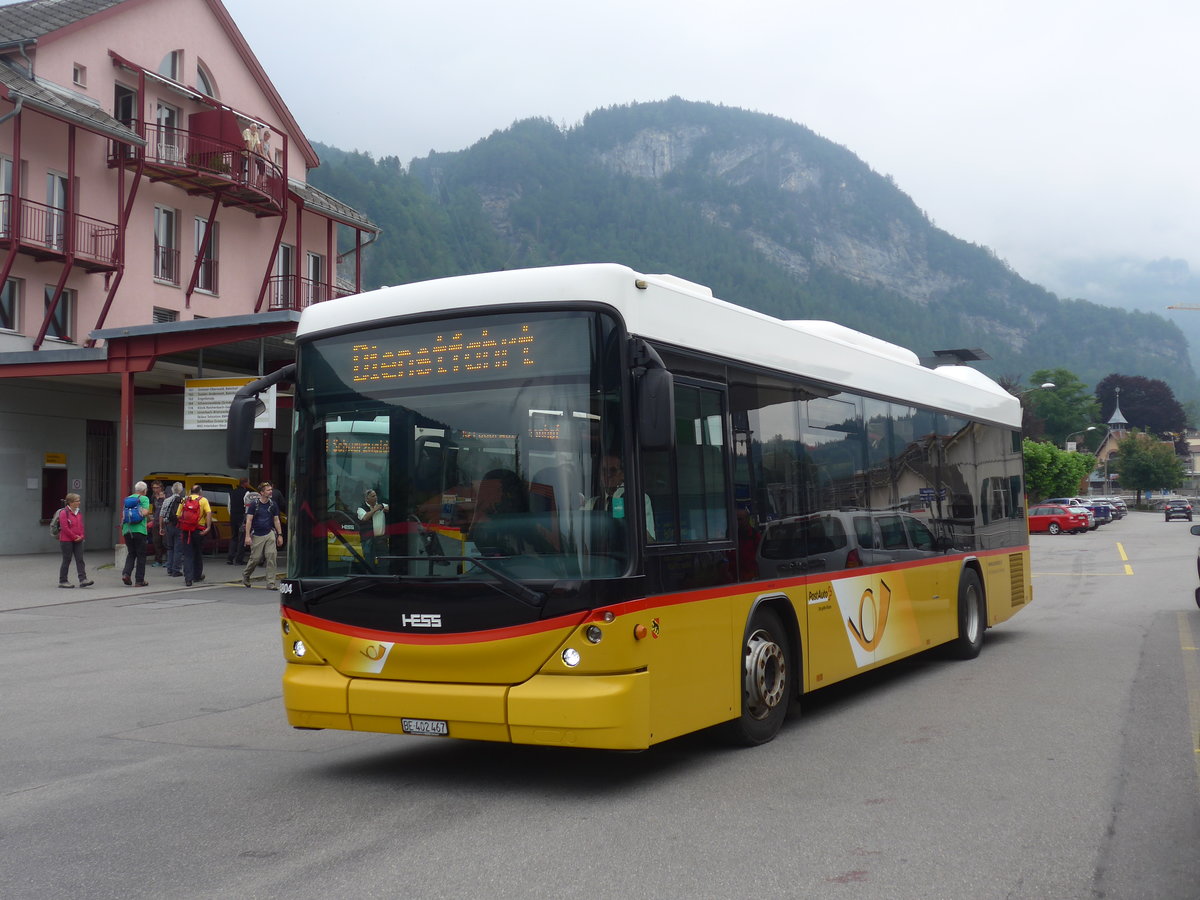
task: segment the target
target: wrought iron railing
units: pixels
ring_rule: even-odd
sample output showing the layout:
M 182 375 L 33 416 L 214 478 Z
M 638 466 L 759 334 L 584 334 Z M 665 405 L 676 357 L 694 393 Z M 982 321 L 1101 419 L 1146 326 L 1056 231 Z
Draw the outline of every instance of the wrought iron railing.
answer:
M 216 176 L 237 184 L 253 188 L 270 198 L 276 205 L 282 207 L 287 194 L 282 168 L 263 155 L 249 152 L 241 143 L 232 143 L 183 129 L 147 123 L 145 127 L 146 147 L 138 149 L 119 144 L 110 145 L 110 159 L 116 161 L 134 159 L 140 151 L 147 163 Z M 136 121 L 129 127 L 137 129 Z
M 163 281 L 176 285 L 180 285 L 180 253 L 178 249 L 162 246 L 156 244 L 154 248 L 154 278 Z
M 76 213 L 68 214 L 65 210 L 27 199 L 19 199 L 20 217 L 19 225 L 14 221 L 19 198 L 11 194 L 0 194 L 0 239 L 17 239 L 21 244 L 63 254 L 69 250 L 76 256 L 107 265 L 116 265 L 117 228 L 115 224 Z M 68 249 L 68 235 L 72 240 Z
M 347 296 L 352 292 L 326 282 L 320 282 L 309 278 L 290 275 L 272 276 L 268 283 L 268 309 L 273 310 L 282 310 L 289 309 L 299 311 L 313 304 L 340 297 Z

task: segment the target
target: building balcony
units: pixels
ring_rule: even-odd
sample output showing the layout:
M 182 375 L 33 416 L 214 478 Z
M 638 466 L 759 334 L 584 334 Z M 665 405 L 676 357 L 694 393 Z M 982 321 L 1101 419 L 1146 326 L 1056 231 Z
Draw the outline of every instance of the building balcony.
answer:
M 0 194 L 0 247 L 10 248 L 15 244 L 18 252 L 32 256 L 41 261 L 66 261 L 70 256 L 76 265 L 90 272 L 113 272 L 118 268 L 117 249 L 118 228 L 115 224 L 8 194 Z
M 302 277 L 290 276 L 273 276 L 268 283 L 268 309 L 272 311 L 285 310 L 299 311 L 313 304 L 334 298 L 349 296 L 353 291 L 343 289 L 339 286 Z
M 222 205 L 244 208 L 259 217 L 281 215 L 286 199 L 287 187 L 282 168 L 261 155 L 249 153 L 242 144 L 199 132 L 147 123 L 145 127 L 146 146 L 141 148 L 115 143 L 110 144 L 109 165 L 135 169 L 144 162 L 144 173 L 152 181 L 172 184 L 192 194 L 220 195 Z

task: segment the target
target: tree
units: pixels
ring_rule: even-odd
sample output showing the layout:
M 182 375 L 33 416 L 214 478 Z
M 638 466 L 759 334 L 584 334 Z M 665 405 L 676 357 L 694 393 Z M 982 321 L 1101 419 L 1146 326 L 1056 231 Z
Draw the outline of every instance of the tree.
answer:
M 1023 445 L 1026 479 L 1026 488 L 1031 497 L 1038 500 L 1050 497 L 1071 496 L 1079 492 L 1081 482 L 1094 468 L 1096 459 L 1089 454 L 1065 451 L 1048 442 L 1037 442 L 1025 438 Z
M 1187 416 L 1182 405 L 1177 401 L 1171 389 L 1164 381 L 1138 376 L 1127 376 L 1113 373 L 1107 376 L 1097 385 L 1095 394 L 1100 406 L 1102 420 L 1107 422 L 1111 417 L 1117 404 L 1116 388 L 1120 389 L 1119 401 L 1122 413 L 1130 425 L 1160 436 L 1181 432 L 1186 428 Z
M 1184 465 L 1176 455 L 1173 443 L 1155 440 L 1150 434 L 1135 431 L 1118 443 L 1118 469 L 1123 489 L 1135 489 L 1140 504 L 1142 490 L 1159 490 L 1174 489 L 1183 483 L 1185 476 Z
M 1036 370 L 1030 379 L 1034 385 L 1050 382 L 1056 386 L 1052 389 L 1032 389 L 1025 394 L 1023 399 L 1035 416 L 1044 422 L 1046 439 L 1061 446 L 1069 435 L 1099 423 L 1099 405 L 1086 386 L 1074 373 L 1062 368 Z

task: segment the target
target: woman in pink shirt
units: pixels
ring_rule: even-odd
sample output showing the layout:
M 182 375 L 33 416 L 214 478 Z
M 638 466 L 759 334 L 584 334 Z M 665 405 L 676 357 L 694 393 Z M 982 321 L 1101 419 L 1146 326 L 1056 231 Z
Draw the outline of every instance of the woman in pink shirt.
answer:
M 76 493 L 68 493 L 65 499 L 65 507 L 56 513 L 59 518 L 59 539 L 62 556 L 59 578 L 59 588 L 74 588 L 68 579 L 71 559 L 75 561 L 80 587 L 86 587 L 92 585 L 94 581 L 87 579 L 83 554 L 84 528 L 83 517 L 80 511 L 80 495 Z

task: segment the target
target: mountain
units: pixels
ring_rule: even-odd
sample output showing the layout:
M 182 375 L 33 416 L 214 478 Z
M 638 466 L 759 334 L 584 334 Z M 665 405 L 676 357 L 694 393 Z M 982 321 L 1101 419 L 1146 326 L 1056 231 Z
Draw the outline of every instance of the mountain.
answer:
M 1176 324 L 1189 344 L 1193 369 L 1200 365 L 1200 274 L 1192 272 L 1187 261 L 1165 257 L 1154 260 L 1141 259 L 1127 256 L 1066 259 L 1047 264 L 1035 274 L 1039 281 L 1060 295 L 1087 297 L 1095 302 L 1124 309 L 1157 312 Z M 1167 307 L 1180 307 L 1169 312 Z
M 937 349 L 982 347 L 994 359 L 976 365 L 995 377 L 1023 378 L 1042 368 L 1068 368 L 1092 386 L 1112 372 L 1164 379 L 1182 401 L 1200 397 L 1185 339 L 1176 325 L 1156 315 L 1064 299 L 1018 276 L 987 248 L 965 242 L 936 227 L 905 193 L 850 152 L 801 125 L 768 115 L 676 99 L 597 110 L 566 130 L 540 118 L 520 121 L 464 150 L 413 159 L 406 170 L 398 160 L 318 147 L 324 164 L 309 175 L 314 184 L 364 211 L 385 230 L 366 260 L 366 283 L 375 286 L 490 269 L 600 261 L 621 262 L 645 272 L 667 272 L 710 286 L 718 297 L 783 318 L 830 319 L 928 355 Z

